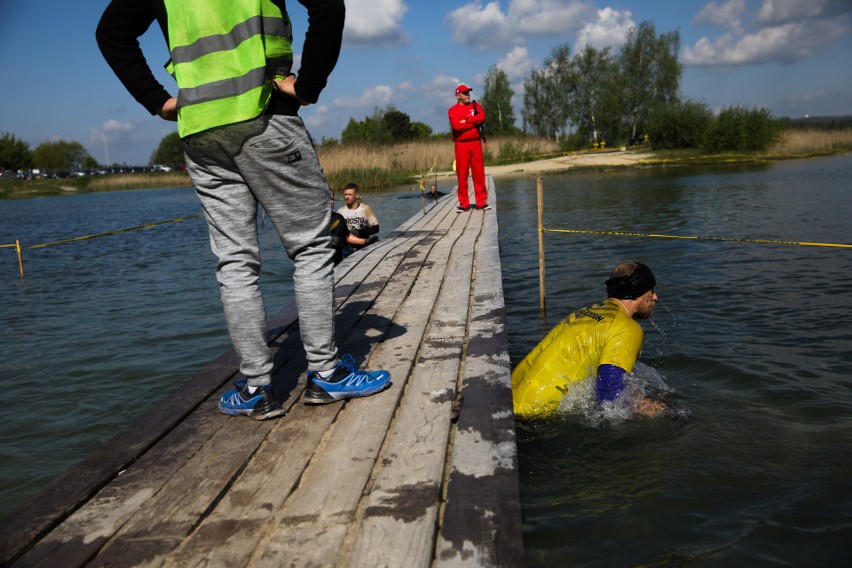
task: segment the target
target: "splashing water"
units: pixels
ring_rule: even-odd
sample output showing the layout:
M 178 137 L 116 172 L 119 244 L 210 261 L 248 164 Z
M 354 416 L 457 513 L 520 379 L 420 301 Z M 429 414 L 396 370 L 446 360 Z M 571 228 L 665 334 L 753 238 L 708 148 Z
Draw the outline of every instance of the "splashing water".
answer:
M 634 401 L 644 398 L 659 399 L 674 392 L 665 382 L 662 376 L 654 368 L 637 361 L 633 372 L 624 374 L 624 389 L 615 400 L 597 404 L 595 393 L 595 377 L 588 377 L 574 384 L 566 392 L 559 406 L 559 414 L 564 417 L 579 416 L 587 426 L 594 427 L 622 422 L 634 417 Z

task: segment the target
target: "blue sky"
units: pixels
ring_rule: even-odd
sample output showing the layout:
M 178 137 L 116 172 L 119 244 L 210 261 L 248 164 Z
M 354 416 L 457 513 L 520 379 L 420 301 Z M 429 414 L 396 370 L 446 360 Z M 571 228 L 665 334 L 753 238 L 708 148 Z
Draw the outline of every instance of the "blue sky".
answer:
M 347 0 L 347 24 L 342 56 L 318 104 L 303 109 L 302 115 L 315 139 L 338 138 L 350 118 L 361 119 L 390 104 L 438 131 L 447 131 L 446 110 L 454 101 L 454 87 L 461 81 L 474 87 L 474 98 L 481 95 L 482 77 L 492 64 L 506 71 L 515 92 L 515 112 L 519 120 L 524 80 L 560 44 L 567 43 L 574 54 L 587 43 L 596 47 L 621 46 L 630 27 L 648 19 L 660 34 L 677 29 L 681 35 L 682 95 L 717 109 L 737 104 L 749 107 L 766 106 L 776 116 L 852 115 L 852 1 L 848 0 L 612 0 L 505 0 L 488 2 L 436 0 Z M 48 140 L 80 141 L 99 162 L 145 165 L 160 141 L 177 127 L 150 115 L 128 95 L 103 60 L 94 41 L 94 30 L 108 0 L 0 0 L 0 129 L 28 142 L 32 149 Z M 169 56 L 156 23 L 142 39 L 142 47 L 161 82 L 173 93 L 173 81 L 161 68 Z M 293 21 L 297 66 L 306 27 L 306 11 L 293 0 L 287 4 Z

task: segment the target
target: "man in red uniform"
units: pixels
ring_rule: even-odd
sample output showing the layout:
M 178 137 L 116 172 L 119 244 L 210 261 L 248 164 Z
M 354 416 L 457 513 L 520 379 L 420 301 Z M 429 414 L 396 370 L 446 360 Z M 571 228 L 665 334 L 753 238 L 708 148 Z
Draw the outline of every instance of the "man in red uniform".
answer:
M 468 185 L 468 175 L 469 169 L 473 179 L 476 208 L 486 210 L 491 208 L 487 203 L 487 195 L 482 148 L 480 139 L 481 135 L 480 129 L 485 120 L 485 114 L 481 106 L 471 99 L 470 93 L 472 89 L 464 84 L 460 84 L 456 89 L 455 93 L 458 103 L 449 108 L 448 114 L 453 140 L 455 144 L 455 154 L 458 185 L 458 195 L 459 205 L 456 209 L 457 212 L 464 212 L 470 209 L 470 203 Z

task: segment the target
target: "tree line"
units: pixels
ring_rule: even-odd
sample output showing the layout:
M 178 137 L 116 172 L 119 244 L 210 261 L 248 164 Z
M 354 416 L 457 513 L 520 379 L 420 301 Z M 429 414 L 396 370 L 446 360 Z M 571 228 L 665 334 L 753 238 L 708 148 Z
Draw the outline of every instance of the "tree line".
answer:
M 111 164 L 99 164 L 79 142 L 57 141 L 42 143 L 34 149 L 30 149 L 29 143 L 8 132 L 1 132 L 0 137 L 0 174 L 4 171 L 29 171 L 33 169 L 51 173 L 87 171 L 103 169 L 125 169 L 127 165 Z M 175 132 L 164 137 L 151 157 L 149 165 L 158 164 L 173 166 L 180 166 L 185 163 L 179 135 Z
M 520 112 L 521 126 L 517 126 L 512 100 L 515 94 L 505 72 L 494 65 L 485 74 L 483 94 L 479 101 L 488 116 L 484 131 L 490 135 L 526 135 L 544 137 L 557 141 L 564 150 L 620 145 L 644 145 L 659 149 L 700 148 L 709 151 L 729 150 L 738 151 L 764 150 L 772 143 L 784 122 L 774 119 L 766 108 L 748 109 L 737 106 L 724 109 L 716 116 L 706 104 L 686 99 L 679 93 L 683 66 L 679 63 L 680 40 L 679 31 L 658 34 L 652 22 L 645 21 L 629 30 L 625 43 L 620 49 L 585 47 L 573 56 L 567 43 L 556 46 L 541 67 L 533 69 L 524 82 L 523 106 Z M 342 133 L 341 143 L 383 144 L 447 135 L 433 133 L 427 125 L 410 121 L 410 117 L 394 107 L 376 110 L 362 121 L 351 119 Z
M 652 23 L 644 21 L 629 31 L 624 45 L 618 50 L 587 46 L 573 56 L 567 43 L 555 46 L 541 67 L 532 69 L 525 81 L 519 128 L 512 102 L 515 93 L 505 72 L 494 65 L 485 74 L 483 94 L 479 100 L 487 115 L 485 130 L 487 135 L 525 135 L 543 137 L 558 141 L 563 150 L 622 145 L 644 145 L 659 149 L 699 148 L 709 152 L 766 150 L 781 129 L 810 125 L 819 128 L 849 128 L 850 117 L 838 117 L 815 122 L 773 118 L 768 109 L 731 106 L 716 114 L 704 103 L 684 98 L 679 92 L 683 66 L 679 63 L 680 39 L 678 30 L 659 34 Z M 0 170 L 27 170 L 34 167 L 47 171 L 93 169 L 99 166 L 79 142 L 47 142 L 30 151 L 28 144 L 8 132 L 0 135 Z M 361 121 L 351 118 L 341 133 L 340 143 L 381 145 L 446 136 L 422 122 L 412 121 L 409 115 L 393 106 L 377 109 Z M 184 165 L 180 140 L 176 132 L 163 137 L 149 164 Z M 323 144 L 337 144 L 334 139 L 324 140 Z

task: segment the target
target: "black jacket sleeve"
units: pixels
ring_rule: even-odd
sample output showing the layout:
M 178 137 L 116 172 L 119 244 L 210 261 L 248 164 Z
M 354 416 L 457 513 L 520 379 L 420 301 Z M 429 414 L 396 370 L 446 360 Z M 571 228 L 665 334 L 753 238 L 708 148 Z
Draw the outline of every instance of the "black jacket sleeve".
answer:
M 162 0 L 112 0 L 104 12 L 96 30 L 96 39 L 102 54 L 118 78 L 132 96 L 152 114 L 156 114 L 171 96 L 154 76 L 146 60 L 139 44 L 138 38 L 145 33 L 153 22 L 157 19 L 165 38 L 167 29 L 166 12 Z
M 317 102 L 320 94 L 327 84 L 327 79 L 336 65 L 339 56 L 345 19 L 345 6 L 343 0 L 298 0 L 308 10 L 308 24 L 298 78 L 295 88 L 299 98 L 310 103 Z

